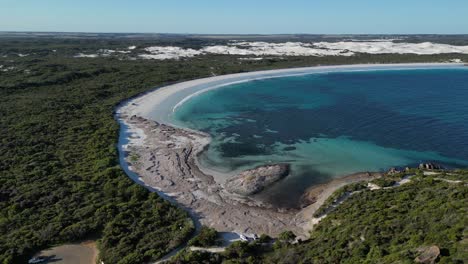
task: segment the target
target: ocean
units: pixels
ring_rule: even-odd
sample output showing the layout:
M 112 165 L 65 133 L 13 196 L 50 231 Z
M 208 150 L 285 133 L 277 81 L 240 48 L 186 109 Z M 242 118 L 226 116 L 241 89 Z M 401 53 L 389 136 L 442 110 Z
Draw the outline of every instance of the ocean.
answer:
M 441 69 L 388 69 L 376 71 L 334 72 L 256 80 L 229 85 L 201 93 L 179 105 L 171 117 L 173 124 L 209 133 L 214 138 L 208 149 L 199 158 L 201 165 L 227 175 L 232 175 L 243 170 L 268 163 L 291 163 L 291 175 L 262 193 L 258 197 L 281 207 L 295 206 L 306 188 L 341 176 L 364 171 L 384 171 L 392 167 L 414 166 L 423 161 L 432 161 L 448 167 L 468 167 L 468 67 Z

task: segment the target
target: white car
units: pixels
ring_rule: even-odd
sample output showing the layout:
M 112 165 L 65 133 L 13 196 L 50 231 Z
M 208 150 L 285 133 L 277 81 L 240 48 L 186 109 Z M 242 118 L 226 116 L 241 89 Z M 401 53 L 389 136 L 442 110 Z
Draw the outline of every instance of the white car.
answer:
M 243 241 L 249 241 L 247 237 L 245 235 L 241 234 L 240 235 L 240 239 Z
M 42 263 L 46 261 L 46 258 L 44 257 L 39 256 L 41 257 L 37 257 L 31 258 L 28 262 L 28 264 L 31 264 Z

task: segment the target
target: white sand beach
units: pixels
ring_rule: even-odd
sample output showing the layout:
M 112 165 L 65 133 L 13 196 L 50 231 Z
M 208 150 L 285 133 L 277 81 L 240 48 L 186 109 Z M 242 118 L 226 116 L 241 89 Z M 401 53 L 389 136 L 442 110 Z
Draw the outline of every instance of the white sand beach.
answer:
M 195 95 L 208 90 L 218 88 L 236 83 L 262 79 L 311 74 L 315 73 L 338 72 L 366 71 L 373 70 L 404 69 L 421 69 L 454 66 L 452 67 L 463 66 L 463 63 L 407 63 L 405 64 L 368 64 L 350 65 L 328 66 L 320 66 L 296 68 L 270 70 L 231 74 L 204 78 L 182 82 L 155 89 L 136 98 L 131 100 L 117 110 L 118 112 L 130 115 L 135 115 L 147 118 L 151 117 L 151 113 L 157 110 L 167 110 L 163 112 L 166 114 L 174 109 L 157 109 L 162 103 L 175 94 L 198 87 L 204 87 L 195 91 L 174 104 L 172 107 L 177 107 L 177 105 Z M 166 117 L 160 116 L 155 116 L 155 121 L 168 124 Z

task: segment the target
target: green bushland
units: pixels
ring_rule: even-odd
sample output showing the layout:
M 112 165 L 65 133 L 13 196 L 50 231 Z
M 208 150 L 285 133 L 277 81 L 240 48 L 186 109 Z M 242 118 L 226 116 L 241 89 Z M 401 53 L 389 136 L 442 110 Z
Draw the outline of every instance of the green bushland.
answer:
M 431 176 L 414 176 L 411 182 L 391 189 L 369 190 L 364 190 L 352 196 L 330 213 L 314 228 L 309 239 L 295 244 L 287 243 L 284 235 L 271 246 L 257 243 L 239 243 L 231 245 L 224 253 L 218 254 L 204 255 L 213 263 L 414 263 L 414 259 L 419 255 L 418 250 L 422 247 L 435 245 L 440 248 L 441 256 L 437 259 L 437 263 L 465 263 L 468 259 L 466 232 L 468 195 L 468 175 L 467 171 L 460 171 L 456 174 L 451 174 L 452 180 L 462 180 L 464 183 L 448 183 Z M 183 252 L 172 263 L 191 263 L 191 252 Z
M 394 186 L 396 182 L 395 179 L 391 178 L 383 177 L 382 178 L 376 179 L 370 182 L 374 184 L 382 188 Z
M 335 64 L 411 62 L 437 62 L 455 58 L 468 59 L 467 55 L 453 54 L 423 56 L 413 55 L 376 55 L 362 54 L 351 57 L 273 57 L 258 61 L 239 61 L 237 56 L 202 56 L 189 59 L 160 61 L 150 60 L 127 60 L 124 55 L 96 58 L 72 58 L 79 52 L 95 53 L 97 49 L 105 48 L 112 49 L 127 47 L 131 45 L 181 45 L 185 47 L 194 47 L 206 44 L 206 40 L 186 39 L 169 40 L 127 39 L 0 38 L 0 97 L 0 235 L 0 263 L 21 263 L 37 251 L 54 245 L 97 237 L 102 260 L 106 263 L 139 263 L 158 258 L 188 239 L 193 230 L 193 226 L 186 213 L 131 181 L 119 167 L 116 145 L 119 127 L 113 115 L 116 105 L 121 101 L 158 86 L 173 82 L 229 73 L 266 69 Z M 337 256 L 347 257 L 341 251 L 337 251 Z M 17 53 L 30 54 L 20 58 Z
M 356 194 L 352 196 L 324 219 L 311 234 L 309 241 L 273 253 L 266 258 L 278 263 L 289 263 L 283 255 L 297 255 L 296 262 L 309 263 L 398 263 L 410 263 L 417 256 L 416 249 L 422 246 L 436 245 L 442 249 L 441 263 L 461 263 L 468 258 L 466 251 L 466 215 L 468 200 L 468 188 L 461 184 L 451 184 L 440 181 L 435 181 L 430 177 L 416 177 L 412 182 L 395 188 L 371 191 L 367 190 Z
M 210 247 L 215 246 L 217 245 L 218 233 L 215 229 L 204 226 L 203 225 L 197 235 L 188 242 L 189 247 L 190 246 L 201 247 Z

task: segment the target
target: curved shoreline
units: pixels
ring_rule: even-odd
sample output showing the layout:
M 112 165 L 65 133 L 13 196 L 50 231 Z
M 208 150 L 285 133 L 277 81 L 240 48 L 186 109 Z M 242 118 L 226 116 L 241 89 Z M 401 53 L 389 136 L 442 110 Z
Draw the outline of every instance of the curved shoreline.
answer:
M 169 125 L 176 126 L 169 117 L 176 107 L 187 101 L 192 97 L 207 91 L 239 83 L 257 80 L 314 74 L 319 74 L 337 72 L 349 72 L 395 70 L 439 69 L 450 68 L 464 67 L 464 63 L 403 63 L 401 64 L 359 64 L 353 65 L 319 66 L 256 71 L 223 75 L 203 78 L 176 83 L 161 87 L 143 94 L 132 99 L 125 105 L 120 106 L 118 111 L 122 111 L 130 112 L 135 115 L 144 117 L 162 123 Z M 169 98 L 172 102 L 167 103 Z
M 169 116 L 174 107 L 184 99 L 211 89 L 222 87 L 237 82 L 242 82 L 260 79 L 331 72 L 411 69 L 446 68 L 463 66 L 463 64 L 444 63 L 422 64 L 391 64 L 311 67 L 240 73 L 199 79 L 166 86 L 147 93 L 130 100 L 118 107 L 116 114 L 121 125 L 121 134 L 129 142 L 119 141 L 119 149 L 121 156 L 121 164 L 133 180 L 161 194 L 166 198 L 188 210 L 193 219 L 224 232 L 257 233 L 265 233 L 271 235 L 276 235 L 283 230 L 290 229 L 302 237 L 306 237 L 311 227 L 312 214 L 328 196 L 345 183 L 379 177 L 381 175 L 345 177 L 317 187 L 322 189 L 316 193 L 318 201 L 300 211 L 279 211 L 267 205 L 244 197 L 240 197 L 226 191 L 223 186 L 214 180 L 214 171 L 205 172 L 198 162 L 197 155 L 206 148 L 210 141 L 210 136 L 200 132 L 178 127 L 170 123 Z M 138 156 L 134 162 L 125 153 Z M 151 118 L 154 112 L 161 113 L 157 118 Z
M 191 80 L 164 86 L 134 98 L 125 104 L 119 107 L 119 112 L 123 111 L 128 115 L 134 115 L 143 117 L 164 124 L 183 129 L 192 131 L 193 130 L 177 123 L 171 117 L 177 108 L 194 97 L 211 90 L 217 89 L 235 84 L 264 79 L 278 78 L 314 74 L 319 74 L 337 72 L 354 72 L 371 71 L 404 70 L 439 69 L 464 67 L 464 63 L 404 63 L 400 64 L 364 64 L 350 65 L 320 66 L 267 70 L 230 74 Z M 228 173 L 219 171 L 205 166 L 196 158 L 195 163 L 204 174 L 212 175 L 217 181 L 222 182 L 227 178 L 234 175 L 235 172 Z M 207 134 L 208 140 L 206 148 L 211 141 L 211 137 Z M 199 130 L 193 132 L 202 133 Z

